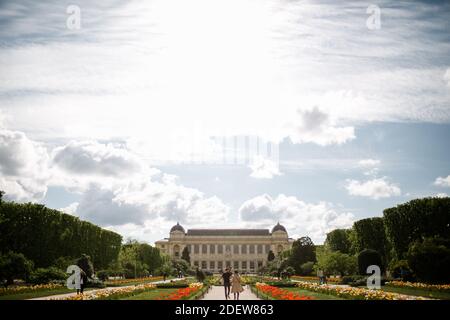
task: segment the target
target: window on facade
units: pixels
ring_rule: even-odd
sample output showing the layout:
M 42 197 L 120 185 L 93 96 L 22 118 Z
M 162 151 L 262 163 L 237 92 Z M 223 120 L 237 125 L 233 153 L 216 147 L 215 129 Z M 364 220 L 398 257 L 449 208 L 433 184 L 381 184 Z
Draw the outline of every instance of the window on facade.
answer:
M 262 254 L 263 252 L 263 247 L 260 243 L 258 246 L 257 244 L 257 252 L 258 254 Z
M 265 245 L 265 253 L 268 254 L 270 250 L 270 245 Z
M 210 264 L 209 268 L 210 270 L 214 270 L 215 268 L 215 261 L 210 261 L 210 263 L 208 264 Z
M 207 262 L 206 261 L 202 261 L 201 266 L 202 269 L 207 269 Z
M 174 257 L 179 257 L 179 252 L 177 250 L 174 255 L 176 256 Z
M 218 266 L 216 267 L 220 270 L 224 269 L 223 268 L 223 262 L 222 261 L 218 261 Z
M 252 271 L 255 267 L 254 261 L 250 261 L 250 269 L 252 269 Z
M 234 261 L 233 266 L 234 269 L 237 270 L 239 269 L 239 262 L 238 261 Z
M 258 268 L 261 268 L 263 266 L 263 262 L 261 261 L 259 261 L 257 262 Z
M 223 245 L 219 244 L 218 247 L 218 252 L 219 254 L 223 254 Z
M 234 245 L 233 248 L 233 253 L 235 254 L 239 254 L 239 246 L 238 245 Z
M 245 270 L 247 269 L 247 261 L 242 261 L 242 269 Z
M 210 249 L 209 247 L 210 250 L 210 254 L 215 254 L 215 245 L 210 245 Z
M 207 254 L 207 246 L 208 245 L 204 244 L 202 246 L 202 254 Z
M 229 268 L 231 267 L 231 262 L 230 261 L 226 261 L 226 267 Z
M 194 261 L 194 266 L 197 267 L 199 266 L 199 262 L 198 261 Z
M 241 245 L 241 253 L 243 254 L 247 254 L 247 245 Z
M 199 254 L 199 245 L 197 244 L 195 245 L 194 246 L 194 254 Z
M 225 252 L 231 252 L 231 245 L 226 245 Z
M 251 254 L 255 254 L 255 245 L 249 245 L 249 253 Z

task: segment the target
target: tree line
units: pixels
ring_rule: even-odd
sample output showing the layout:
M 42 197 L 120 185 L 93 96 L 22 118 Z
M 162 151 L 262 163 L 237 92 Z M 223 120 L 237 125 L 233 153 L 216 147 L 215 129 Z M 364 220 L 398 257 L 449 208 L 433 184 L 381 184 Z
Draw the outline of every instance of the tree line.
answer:
M 97 268 L 105 268 L 118 257 L 121 247 L 122 237 L 118 233 L 103 229 L 91 223 L 81 220 L 76 217 L 48 208 L 43 205 L 30 203 L 21 204 L 13 202 L 1 201 L 0 206 L 0 253 L 11 251 L 22 254 L 28 259 L 32 260 L 36 267 L 48 267 L 54 264 L 60 258 L 78 258 L 84 254 L 89 255 Z

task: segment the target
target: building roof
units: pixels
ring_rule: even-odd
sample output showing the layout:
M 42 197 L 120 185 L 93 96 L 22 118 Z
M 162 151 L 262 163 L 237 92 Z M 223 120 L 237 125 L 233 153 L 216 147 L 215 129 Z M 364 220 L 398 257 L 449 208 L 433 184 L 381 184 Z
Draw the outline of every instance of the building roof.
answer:
M 175 231 L 180 231 L 184 233 L 185 231 L 183 227 L 177 222 L 177 224 L 173 226 L 170 230 L 170 234 L 171 233 Z
M 282 231 L 287 233 L 287 232 L 284 226 L 282 226 L 278 221 L 277 225 L 274 226 L 272 230 L 272 233 L 276 231 Z
M 189 236 L 266 236 L 270 235 L 269 230 L 267 229 L 188 229 L 187 234 Z

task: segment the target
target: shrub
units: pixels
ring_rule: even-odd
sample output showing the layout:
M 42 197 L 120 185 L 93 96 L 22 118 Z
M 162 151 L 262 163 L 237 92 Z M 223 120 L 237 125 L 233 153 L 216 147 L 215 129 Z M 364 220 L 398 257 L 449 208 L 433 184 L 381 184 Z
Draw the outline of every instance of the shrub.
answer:
M 204 271 L 200 269 L 197 269 L 196 273 L 196 277 L 199 282 L 203 282 L 205 280 L 206 276 Z
M 35 270 L 31 273 L 30 279 L 30 283 L 35 284 L 33 285 L 42 284 L 46 284 L 52 282 L 65 280 L 67 278 L 67 274 L 61 270 L 55 267 L 51 267 L 47 268 L 39 268 Z
M 361 251 L 358 256 L 358 266 L 359 274 L 364 275 L 368 274 L 367 273 L 367 268 L 372 265 L 376 265 L 380 267 L 381 271 L 383 271 L 382 260 L 381 256 L 377 251 L 370 249 L 366 249 L 362 251 Z
M 101 280 L 97 279 L 93 279 L 89 278 L 87 283 L 86 286 L 86 287 L 95 288 L 105 288 L 105 285 Z
M 409 248 L 407 256 L 408 258 L 408 263 L 419 281 L 433 283 L 450 283 L 450 241 L 445 239 L 437 238 L 427 238 L 422 241 L 413 242 Z
M 110 271 L 108 270 L 101 270 L 96 273 L 96 274 L 98 278 L 102 281 L 107 281 L 110 276 Z
M 92 277 L 94 270 L 94 269 L 90 256 L 86 255 L 87 254 L 82 254 L 82 255 L 77 261 L 77 265 L 85 272 L 88 277 Z
M 366 276 L 358 275 L 352 275 L 350 276 L 343 276 L 341 282 L 343 284 L 349 285 L 357 281 L 361 281 L 362 279 L 366 279 Z
M 391 272 L 391 276 L 394 278 L 401 278 L 401 280 L 405 281 L 409 281 L 413 280 L 412 277 L 413 272 L 412 272 L 411 268 L 410 268 L 407 260 L 396 260 L 392 261 L 389 267 L 389 269 Z
M 30 274 L 33 267 L 33 262 L 29 260 L 21 253 L 16 253 L 11 251 L 3 255 L 0 255 L 0 282 L 6 287 L 14 283 L 14 279 L 19 279 L 28 280 Z
M 310 261 L 305 263 L 300 266 L 301 271 L 301 275 L 302 275 L 306 276 L 311 274 L 313 272 L 314 262 Z

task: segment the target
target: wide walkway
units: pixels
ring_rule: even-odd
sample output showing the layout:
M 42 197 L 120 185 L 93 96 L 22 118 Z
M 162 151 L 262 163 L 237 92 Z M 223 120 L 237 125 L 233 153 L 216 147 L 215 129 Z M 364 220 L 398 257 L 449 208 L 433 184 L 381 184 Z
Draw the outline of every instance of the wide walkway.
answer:
M 41 297 L 29 299 L 30 300 L 53 300 L 53 299 L 57 300 L 66 298 L 77 295 L 76 294 L 76 292 L 72 292 L 72 293 L 63 294 Z M 85 290 L 85 293 L 94 293 L 99 290 L 109 290 L 113 289 L 122 288 L 134 287 L 136 285 L 131 285 L 127 286 L 113 287 L 108 287 L 100 289 L 89 290 Z M 164 283 L 168 283 L 172 281 L 178 281 L 186 279 L 184 278 L 176 278 L 174 279 L 170 279 L 163 281 L 163 280 L 152 282 L 150 283 L 157 284 Z
M 204 296 L 202 300 L 225 300 L 224 291 L 224 287 L 222 286 L 212 286 L 208 293 Z M 260 300 L 255 294 L 251 292 L 250 288 L 248 286 L 244 286 L 244 290 L 240 295 L 239 300 Z M 234 294 L 230 293 L 230 298 L 233 299 L 233 295 Z

